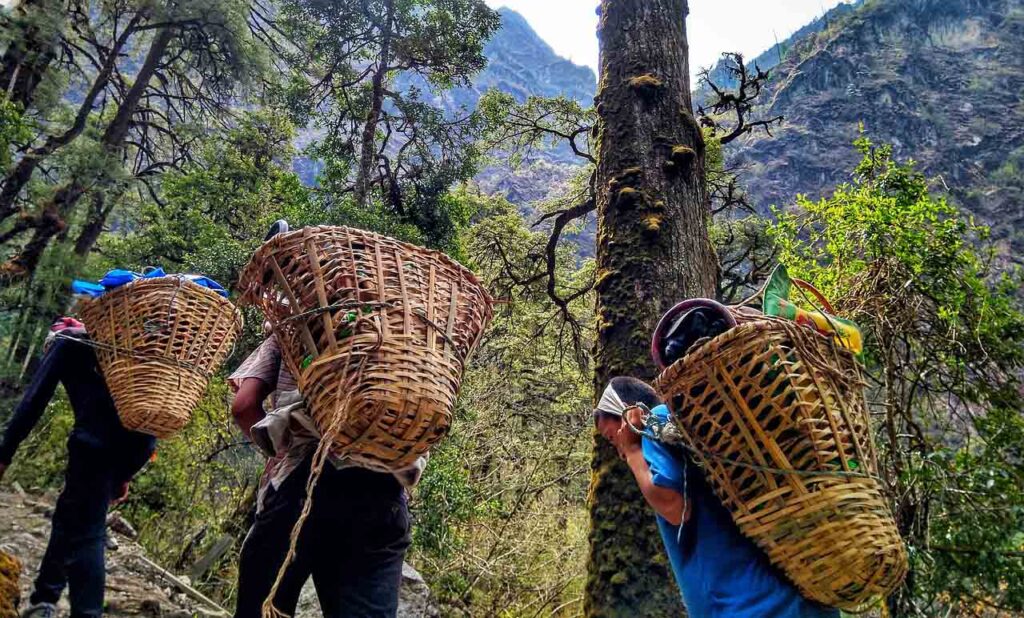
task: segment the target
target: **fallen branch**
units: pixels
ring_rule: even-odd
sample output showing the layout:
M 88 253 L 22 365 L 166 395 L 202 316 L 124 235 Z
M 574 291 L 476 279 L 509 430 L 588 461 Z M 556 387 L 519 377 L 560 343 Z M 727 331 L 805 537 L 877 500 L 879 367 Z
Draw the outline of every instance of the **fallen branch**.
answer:
M 213 616 L 222 616 L 226 617 L 232 614 L 215 602 L 198 591 L 181 579 L 153 562 L 141 554 L 137 554 L 134 556 L 166 579 L 182 592 L 195 600 L 205 604 L 218 612 Z

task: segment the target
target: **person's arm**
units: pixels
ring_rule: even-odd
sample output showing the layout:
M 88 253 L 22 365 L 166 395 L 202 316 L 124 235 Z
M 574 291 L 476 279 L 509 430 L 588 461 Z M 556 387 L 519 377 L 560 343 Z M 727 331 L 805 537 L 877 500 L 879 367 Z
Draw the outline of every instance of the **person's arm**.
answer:
M 671 524 L 677 526 L 685 522 L 684 515 L 688 518 L 690 509 L 685 509 L 685 497 L 678 491 L 670 487 L 665 487 L 656 483 L 651 467 L 644 455 L 641 436 L 633 431 L 624 420 L 615 441 L 616 448 L 627 463 L 646 501 L 658 514 Z M 625 411 L 634 427 L 643 428 L 643 422 L 639 410 L 635 408 Z
M 62 361 L 65 355 L 65 346 L 72 345 L 58 338 L 44 356 L 21 400 L 14 412 L 5 429 L 2 441 L 0 441 L 0 479 L 10 463 L 19 446 L 35 427 L 52 397 L 60 380 Z
M 245 436 L 251 440 L 251 427 L 264 418 L 265 414 L 262 402 L 272 393 L 272 387 L 260 378 L 248 377 L 240 380 L 231 409 L 234 420 Z
M 642 453 L 640 446 L 626 454 L 626 460 L 647 502 L 660 516 L 673 525 L 677 526 L 684 522 L 683 518 L 685 502 L 684 497 L 677 491 L 656 485 L 648 464 Z

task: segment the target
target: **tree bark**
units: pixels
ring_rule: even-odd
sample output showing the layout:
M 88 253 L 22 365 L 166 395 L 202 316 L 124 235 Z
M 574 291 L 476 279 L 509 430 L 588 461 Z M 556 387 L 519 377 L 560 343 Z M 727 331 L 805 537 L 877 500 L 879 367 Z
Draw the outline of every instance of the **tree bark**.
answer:
M 378 64 L 371 81 L 371 99 L 361 138 L 361 149 L 356 179 L 354 185 L 354 194 L 357 206 L 364 206 L 369 190 L 370 176 L 376 154 L 376 130 L 380 121 L 385 93 L 385 81 L 390 63 L 392 30 L 394 26 L 394 0 L 389 0 L 386 5 L 387 9 L 381 32 L 382 41 Z
M 74 251 L 75 255 L 82 258 L 87 257 L 104 229 L 106 220 L 113 206 L 106 205 L 106 194 L 102 192 L 95 192 L 90 196 L 92 200 L 87 218 L 75 242 Z
M 32 238 L 24 248 L 0 268 L 0 279 L 5 279 L 7 283 L 21 281 L 33 274 L 50 240 L 65 228 L 67 217 L 90 187 L 89 179 L 76 176 L 72 178 L 56 192 L 51 200 L 42 210 L 45 216 L 36 228 Z M 115 158 L 123 152 L 131 125 L 131 120 L 174 34 L 174 27 L 165 27 L 157 32 L 131 87 L 126 94 L 115 115 L 101 137 L 101 143 L 104 153 L 111 158 Z M 106 172 L 101 170 L 99 178 L 94 180 L 95 184 L 103 184 L 109 181 Z
M 599 393 L 614 376 L 625 375 L 649 380 L 656 373 L 649 352 L 650 337 L 660 316 L 675 303 L 688 297 L 711 297 L 715 290 L 717 262 L 707 231 L 710 207 L 705 181 L 704 146 L 701 131 L 692 113 L 685 18 L 688 11 L 687 0 L 603 0 L 600 20 L 601 80 L 597 97 L 598 126 L 597 207 L 597 286 L 598 341 L 595 353 L 595 384 Z M 590 617 L 679 615 L 682 610 L 678 590 L 672 578 L 653 516 L 626 466 L 619 459 L 613 447 L 598 436 L 593 456 L 590 549 L 584 611 Z

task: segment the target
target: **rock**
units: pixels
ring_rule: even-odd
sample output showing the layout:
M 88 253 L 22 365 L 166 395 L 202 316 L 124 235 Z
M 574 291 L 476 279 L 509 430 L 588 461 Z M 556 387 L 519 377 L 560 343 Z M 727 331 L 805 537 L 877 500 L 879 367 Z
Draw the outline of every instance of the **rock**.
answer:
M 152 597 L 142 601 L 139 608 L 140 614 L 158 617 L 162 615 L 162 605 L 160 599 Z
M 167 583 L 139 560 L 145 555 L 145 551 L 125 535 L 127 531 L 117 530 L 116 545 L 120 545 L 120 551 L 107 553 L 106 604 L 105 616 L 120 618 L 143 616 L 178 617 L 201 616 L 195 602 L 175 590 L 165 592 L 162 588 Z M 10 601 L 12 591 L 24 600 L 29 594 L 35 569 L 39 563 L 45 550 L 51 524 L 46 518 L 52 511 L 52 503 L 45 498 L 24 500 L 14 493 L 0 491 L 0 555 L 9 554 L 26 566 L 21 576 L 13 579 L 14 589 L 4 589 L 7 562 L 0 557 L 0 618 L 18 615 L 4 610 L 3 600 L 16 608 Z M 63 618 L 69 615 L 70 609 L 66 593 L 58 603 L 58 616 Z
M 20 601 L 20 589 L 19 585 L 22 567 L 20 561 L 11 554 L 0 552 L 0 618 L 16 618 L 18 614 L 18 608 Z
M 107 518 L 107 525 L 109 529 L 128 538 L 133 540 L 137 538 L 137 532 L 131 524 L 118 512 L 111 512 Z
M 398 614 L 399 618 L 437 618 L 440 614 L 438 606 L 427 584 L 418 571 L 407 563 L 403 565 Z
M 111 536 L 107 536 L 106 541 L 106 548 L 111 551 L 117 551 L 120 547 L 115 537 Z
M 439 608 L 428 586 L 420 574 L 413 567 L 406 563 L 403 567 L 397 618 L 437 618 L 440 614 Z M 320 608 L 312 578 L 306 582 L 301 593 L 294 618 L 319 618 L 321 614 Z

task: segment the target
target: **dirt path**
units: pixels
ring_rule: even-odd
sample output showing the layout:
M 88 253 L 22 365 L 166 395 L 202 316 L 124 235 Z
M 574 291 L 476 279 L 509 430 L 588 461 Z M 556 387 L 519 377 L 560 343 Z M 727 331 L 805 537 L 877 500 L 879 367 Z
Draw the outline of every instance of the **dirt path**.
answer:
M 183 618 L 195 616 L 220 616 L 215 609 L 188 596 L 183 586 L 176 585 L 170 578 L 148 563 L 143 549 L 122 532 L 129 530 L 114 523 L 111 527 L 106 559 L 107 568 L 106 589 L 106 616 L 150 616 L 166 618 Z M 46 546 L 50 530 L 50 520 L 55 495 L 34 496 L 0 491 L 0 549 L 16 557 L 22 562 L 23 568 L 20 584 L 23 610 L 31 589 L 31 584 Z M 66 593 L 59 605 L 60 617 L 68 616 L 69 608 Z

